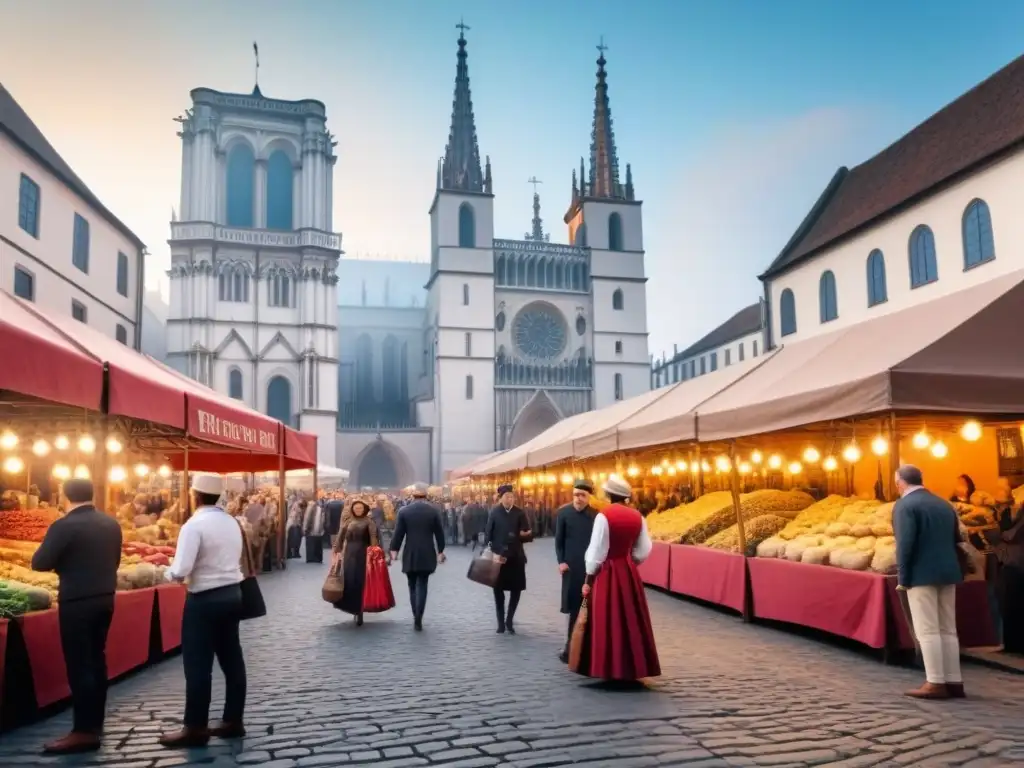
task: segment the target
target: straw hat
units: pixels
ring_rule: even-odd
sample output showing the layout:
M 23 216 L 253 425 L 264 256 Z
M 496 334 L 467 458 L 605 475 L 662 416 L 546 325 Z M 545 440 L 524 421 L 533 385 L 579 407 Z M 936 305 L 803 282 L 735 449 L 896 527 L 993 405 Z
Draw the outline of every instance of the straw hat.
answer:
M 632 491 L 628 483 L 616 476 L 610 476 L 603 485 L 603 489 L 606 494 L 629 499 L 631 495 Z

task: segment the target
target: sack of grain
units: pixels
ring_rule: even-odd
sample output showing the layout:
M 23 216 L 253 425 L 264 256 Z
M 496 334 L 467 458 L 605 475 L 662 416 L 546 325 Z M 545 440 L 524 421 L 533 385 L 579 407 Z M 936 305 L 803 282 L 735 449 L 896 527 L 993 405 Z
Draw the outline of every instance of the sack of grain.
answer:
M 863 571 L 869 568 L 873 559 L 873 552 L 863 552 L 856 549 L 849 548 L 833 551 L 830 556 L 830 564 L 845 569 L 850 570 Z
M 829 548 L 824 546 L 818 546 L 816 547 L 809 547 L 803 551 L 800 562 L 810 564 L 816 564 L 820 565 L 825 564 L 829 554 Z
M 860 523 L 859 524 L 851 526 L 850 536 L 851 535 L 858 539 L 866 537 L 872 537 L 872 533 L 870 524 Z
M 757 545 L 756 551 L 757 557 L 768 558 L 779 558 L 783 556 L 788 542 L 777 536 L 766 539 Z
M 894 535 L 892 524 L 876 523 L 871 526 L 871 534 L 877 537 L 885 537 Z
M 857 539 L 854 545 L 855 548 L 861 551 L 874 551 L 877 539 L 871 535 L 866 537 Z
M 848 523 L 842 522 L 836 522 L 827 526 L 825 532 L 828 535 L 832 536 L 851 535 L 851 527 Z
M 896 549 L 894 545 L 884 545 L 877 542 L 874 552 L 870 567 L 872 571 L 888 575 L 896 573 L 897 567 Z

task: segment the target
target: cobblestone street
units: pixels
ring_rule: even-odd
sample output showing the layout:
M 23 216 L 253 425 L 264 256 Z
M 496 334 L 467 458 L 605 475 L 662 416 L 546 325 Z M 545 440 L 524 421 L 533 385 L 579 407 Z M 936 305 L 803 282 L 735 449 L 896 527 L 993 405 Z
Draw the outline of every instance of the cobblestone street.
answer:
M 393 768 L 586 765 L 590 766 L 899 765 L 1007 765 L 1024 762 L 1024 678 L 972 665 L 964 667 L 969 701 L 920 704 L 901 697 L 902 691 L 920 682 L 916 671 L 886 666 L 858 653 L 772 629 L 742 625 L 739 619 L 649 591 L 664 676 L 641 690 L 606 690 L 568 672 L 555 658 L 564 636 L 551 540 L 531 544 L 528 587 L 517 618 L 518 636 L 495 635 L 490 592 L 465 580 L 469 551 L 455 550 L 432 582 L 424 633 L 413 633 L 404 579 L 392 570 L 399 607 L 385 615 L 369 617 L 362 629 L 319 599 L 325 567 L 296 562 L 286 572 L 262 578 L 270 616 L 245 626 L 243 639 L 249 672 L 248 738 L 238 743 L 212 742 L 208 749 L 174 753 L 156 745 L 159 732 L 176 726 L 182 713 L 184 688 L 180 658 L 173 658 L 117 684 L 111 691 L 105 748 L 95 755 L 63 759 L 38 756 L 43 742 L 68 730 L 69 712 L 1 737 L 0 766 L 104 764 L 124 768 L 165 768 L 178 765 L 291 767 L 369 765 Z M 221 701 L 219 680 L 214 695 L 214 718 Z

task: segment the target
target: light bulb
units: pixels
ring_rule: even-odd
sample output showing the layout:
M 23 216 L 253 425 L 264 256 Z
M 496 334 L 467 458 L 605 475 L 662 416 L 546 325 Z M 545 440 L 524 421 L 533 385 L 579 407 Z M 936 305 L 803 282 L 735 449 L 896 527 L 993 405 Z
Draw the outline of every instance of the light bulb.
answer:
M 0 448 L 8 451 L 12 450 L 17 446 L 19 439 L 17 435 L 12 431 L 8 429 L 3 432 L 0 436 Z
M 54 447 L 58 450 L 66 450 L 70 447 L 70 442 L 68 438 L 64 435 L 60 435 L 55 438 L 54 443 Z
M 141 478 L 147 476 L 150 472 L 149 468 L 145 463 L 140 463 L 135 466 L 134 470 L 136 475 Z
M 121 441 L 115 436 L 111 436 L 107 438 L 105 445 L 108 453 L 117 454 L 121 452 L 123 448 Z
M 114 483 L 122 483 L 126 478 L 126 472 L 124 467 L 118 466 L 110 468 L 109 477 L 110 481 Z
M 677 470 L 675 466 L 669 466 L 667 469 L 667 474 L 670 476 L 674 476 L 677 474 Z
M 660 476 L 663 472 L 663 468 L 659 465 L 655 465 L 651 470 L 651 474 L 655 476 Z
M 948 454 L 948 448 L 941 440 L 934 443 L 931 448 L 931 452 L 934 457 L 940 459 L 945 458 Z
M 820 452 L 815 447 L 811 446 L 804 451 L 803 456 L 804 461 L 809 464 L 817 463 L 820 459 Z
M 788 470 L 791 475 L 799 475 L 802 471 L 802 465 L 798 462 L 793 462 L 788 465 Z
M 44 439 L 38 439 L 33 443 L 32 450 L 37 457 L 45 457 L 50 451 L 50 445 Z
M 829 472 L 835 471 L 837 468 L 837 460 L 833 456 L 829 455 L 830 456 L 826 456 L 822 463 L 824 469 Z
M 701 464 L 701 470 L 705 473 L 707 473 L 711 471 L 711 465 L 706 461 L 702 461 Z
M 774 469 L 779 469 L 782 465 L 783 462 L 782 457 L 777 454 L 774 454 L 769 457 L 768 464 L 769 468 Z
M 761 463 L 763 459 L 761 452 L 755 449 L 750 455 L 750 459 L 751 463 L 757 465 Z
M 24 468 L 24 463 L 18 456 L 11 456 L 6 459 L 3 464 L 3 468 L 6 473 L 15 474 L 22 472 Z
M 568 486 L 572 485 L 573 481 L 572 475 L 568 473 L 563 473 L 561 480 L 563 485 Z
M 690 464 L 690 470 L 692 474 L 696 474 L 700 471 L 701 465 L 695 461 Z
M 680 471 L 686 471 L 688 468 L 687 462 L 683 460 L 676 461 L 676 468 Z
M 632 465 L 628 468 L 627 473 L 629 477 L 635 477 L 639 475 L 639 468 L 634 465 Z
M 912 439 L 912 444 L 915 449 L 922 450 L 927 449 L 931 442 L 931 438 L 924 429 L 915 434 Z
M 741 475 L 745 475 L 749 474 L 752 470 L 751 464 L 746 462 L 741 462 L 738 467 L 738 470 Z
M 71 475 L 70 468 L 66 465 L 62 464 L 58 464 L 53 467 L 52 473 L 54 477 L 60 480 L 67 480 Z
M 95 440 L 89 435 L 82 435 L 78 441 L 77 446 L 79 451 L 85 453 L 90 453 L 94 452 L 96 445 Z
M 163 465 L 158 468 L 158 473 L 161 477 L 166 478 L 171 475 L 171 469 L 168 465 Z
M 980 423 L 971 419 L 963 425 L 960 431 L 961 437 L 968 442 L 974 442 L 978 440 L 982 437 L 982 427 Z
M 854 443 L 852 443 L 843 450 L 843 459 L 849 463 L 856 463 L 861 459 L 862 453 L 858 446 Z
M 74 473 L 74 477 L 78 479 L 89 479 L 91 474 L 89 468 L 83 464 L 79 464 L 75 469 Z
M 731 466 L 730 460 L 724 456 L 720 456 L 716 458 L 716 469 L 720 472 L 726 472 L 730 470 Z
M 883 436 L 879 436 L 874 438 L 871 444 L 871 451 L 877 456 L 884 456 L 888 451 L 889 446 L 887 440 Z

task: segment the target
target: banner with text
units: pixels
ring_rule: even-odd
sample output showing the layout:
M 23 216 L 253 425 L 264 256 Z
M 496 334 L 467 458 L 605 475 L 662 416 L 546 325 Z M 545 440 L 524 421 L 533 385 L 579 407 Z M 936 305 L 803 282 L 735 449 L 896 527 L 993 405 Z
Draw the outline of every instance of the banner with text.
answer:
M 256 452 L 277 454 L 279 450 L 280 423 L 256 413 L 248 413 L 232 410 L 218 404 L 196 398 L 188 397 L 188 431 L 190 435 L 210 442 Z

